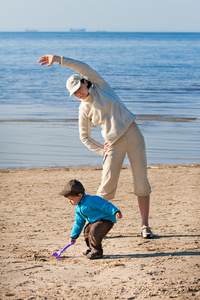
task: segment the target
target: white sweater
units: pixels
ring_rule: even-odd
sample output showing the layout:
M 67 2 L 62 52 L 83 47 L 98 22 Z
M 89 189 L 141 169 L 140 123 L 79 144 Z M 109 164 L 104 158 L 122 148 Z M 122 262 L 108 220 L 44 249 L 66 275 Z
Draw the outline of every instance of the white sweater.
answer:
M 79 61 L 68 58 L 62 57 L 61 60 L 61 65 L 69 68 L 79 73 L 90 80 L 93 85 L 89 90 L 89 95 L 86 99 L 82 100 L 79 109 L 79 132 L 81 141 L 91 150 L 103 155 L 104 150 L 104 146 L 91 138 L 91 128 L 92 124 L 101 126 L 101 132 L 104 139 L 107 142 L 111 145 L 119 139 L 123 135 L 135 118 L 136 116 L 128 110 L 120 99 L 102 77 L 87 64 Z

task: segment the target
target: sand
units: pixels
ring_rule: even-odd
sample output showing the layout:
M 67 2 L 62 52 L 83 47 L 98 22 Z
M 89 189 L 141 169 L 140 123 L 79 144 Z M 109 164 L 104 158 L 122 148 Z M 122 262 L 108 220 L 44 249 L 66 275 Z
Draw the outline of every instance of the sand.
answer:
M 123 167 L 121 174 L 115 199 L 111 202 L 123 212 L 123 217 L 112 229 L 103 241 L 104 259 L 90 261 L 81 254 L 86 248 L 82 233 L 75 245 L 71 246 L 65 251 L 60 259 L 55 258 L 52 253 L 61 249 L 68 244 L 70 233 L 74 218 L 74 207 L 69 204 L 65 198 L 58 195 L 67 181 L 74 178 L 82 181 L 88 194 L 95 194 L 101 179 L 101 167 L 75 168 L 23 169 L 0 171 L 1 199 L 1 290 L 0 299 L 106 299 L 200 299 L 200 249 L 199 244 L 200 238 L 199 205 L 200 195 L 200 165 L 160 166 L 148 166 L 149 179 L 152 187 L 150 218 L 150 225 L 155 235 L 154 240 L 144 240 L 140 237 L 141 221 L 136 198 L 133 193 L 130 167 Z

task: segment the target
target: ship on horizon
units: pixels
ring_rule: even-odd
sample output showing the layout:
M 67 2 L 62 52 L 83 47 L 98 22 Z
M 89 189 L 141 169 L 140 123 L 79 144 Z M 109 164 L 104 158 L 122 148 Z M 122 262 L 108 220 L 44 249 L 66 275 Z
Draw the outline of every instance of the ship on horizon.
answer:
M 29 28 L 25 29 L 25 32 L 38 32 L 38 30 L 36 29 L 27 29 Z
M 77 29 L 75 28 L 70 28 L 70 30 L 68 31 L 73 32 L 84 32 L 87 30 L 84 28 Z

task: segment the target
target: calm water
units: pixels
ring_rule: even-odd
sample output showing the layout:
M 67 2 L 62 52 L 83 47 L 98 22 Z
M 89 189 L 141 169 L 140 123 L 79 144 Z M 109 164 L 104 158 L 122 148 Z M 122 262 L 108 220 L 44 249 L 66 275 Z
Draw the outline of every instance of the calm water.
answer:
M 75 72 L 56 64 L 49 68 L 45 66 L 41 67 L 37 62 L 41 55 L 52 54 L 62 55 L 87 62 L 105 78 L 125 103 L 128 108 L 138 116 L 138 123 L 145 137 L 147 150 L 148 164 L 167 164 L 200 163 L 200 143 L 199 138 L 200 118 L 200 62 L 199 58 L 200 40 L 200 33 L 178 34 L 156 33 L 67 33 L 0 33 L 0 53 L 1 57 L 0 76 L 0 168 L 33 168 L 40 167 L 101 165 L 102 157 L 90 151 L 79 141 L 78 126 L 78 112 L 79 100 L 74 98 L 69 99 L 65 84 L 67 78 Z M 93 128 L 92 137 L 103 142 L 101 137 L 99 128 Z

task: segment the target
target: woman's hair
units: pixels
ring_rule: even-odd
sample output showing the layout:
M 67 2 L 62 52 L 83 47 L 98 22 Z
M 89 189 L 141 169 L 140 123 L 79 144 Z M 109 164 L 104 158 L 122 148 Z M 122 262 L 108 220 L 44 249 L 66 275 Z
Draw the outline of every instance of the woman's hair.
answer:
M 87 86 L 88 90 L 92 85 L 92 83 L 90 81 L 83 78 L 84 79 L 79 80 L 82 82 L 80 83 L 84 83 L 84 80 L 86 80 L 88 84 Z

